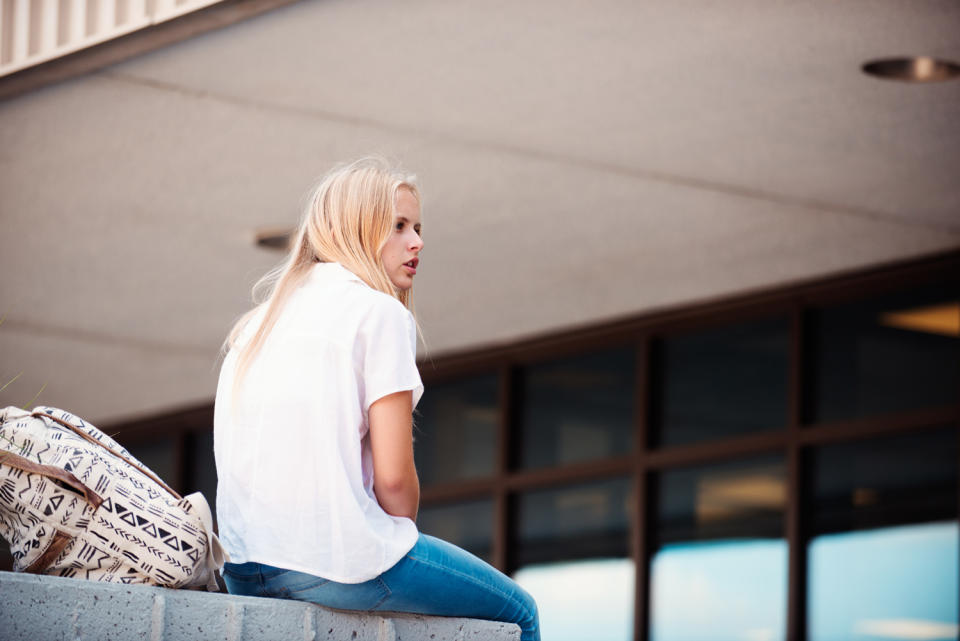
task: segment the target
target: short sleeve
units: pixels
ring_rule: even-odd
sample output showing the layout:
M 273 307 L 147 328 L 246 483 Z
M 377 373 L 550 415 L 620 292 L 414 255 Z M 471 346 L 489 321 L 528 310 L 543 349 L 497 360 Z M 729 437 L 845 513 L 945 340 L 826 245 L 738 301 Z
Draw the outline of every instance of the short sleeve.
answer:
M 362 401 L 365 414 L 376 400 L 397 392 L 409 390 L 413 392 L 413 406 L 416 406 L 423 392 L 423 386 L 416 364 L 416 327 L 411 313 L 398 301 L 390 299 L 377 300 L 360 327 L 358 339 L 358 366 L 363 388 Z

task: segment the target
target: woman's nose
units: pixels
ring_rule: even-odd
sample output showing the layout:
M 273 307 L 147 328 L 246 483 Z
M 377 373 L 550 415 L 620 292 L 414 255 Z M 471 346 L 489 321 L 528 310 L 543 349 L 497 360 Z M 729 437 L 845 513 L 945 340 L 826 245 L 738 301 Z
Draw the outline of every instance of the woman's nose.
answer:
M 410 244 L 410 249 L 414 251 L 422 251 L 424 244 L 422 237 L 416 234 L 414 234 L 413 238 Z

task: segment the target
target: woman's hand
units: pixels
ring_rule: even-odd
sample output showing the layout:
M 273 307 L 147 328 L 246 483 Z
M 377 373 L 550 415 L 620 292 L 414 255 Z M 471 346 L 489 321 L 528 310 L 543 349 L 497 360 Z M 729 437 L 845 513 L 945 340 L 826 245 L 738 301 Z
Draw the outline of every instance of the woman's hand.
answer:
M 412 391 L 402 391 L 383 397 L 371 404 L 368 414 L 370 427 L 369 432 L 374 471 L 374 492 L 381 507 L 389 514 L 415 520 L 419 504 L 420 486 L 414 462 L 412 427 Z

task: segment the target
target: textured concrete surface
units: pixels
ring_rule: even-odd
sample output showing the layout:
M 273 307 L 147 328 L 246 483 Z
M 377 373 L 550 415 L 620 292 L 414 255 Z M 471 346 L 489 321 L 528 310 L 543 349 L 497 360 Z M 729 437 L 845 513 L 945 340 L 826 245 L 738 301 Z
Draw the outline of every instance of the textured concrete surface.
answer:
M 132 585 L 103 584 L 81 580 L 0 572 L 0 640 L 49 641 L 182 641 L 204 640 L 245 641 L 345 640 L 356 641 L 444 641 L 519 640 L 519 627 L 510 624 L 461 618 L 428 617 L 396 614 L 372 615 L 336 611 L 295 601 L 237 596 Z

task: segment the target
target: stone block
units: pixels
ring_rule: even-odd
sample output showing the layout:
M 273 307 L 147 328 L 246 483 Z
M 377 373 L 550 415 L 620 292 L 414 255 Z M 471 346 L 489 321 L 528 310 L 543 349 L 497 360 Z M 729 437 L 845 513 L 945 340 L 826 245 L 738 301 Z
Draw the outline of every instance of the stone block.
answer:
M 386 613 L 371 614 L 339 611 L 297 601 L 161 588 L 149 586 L 100 583 L 78 579 L 0 572 L 0 641 L 298 641 L 518 641 L 521 633 L 516 625 L 481 620 Z

